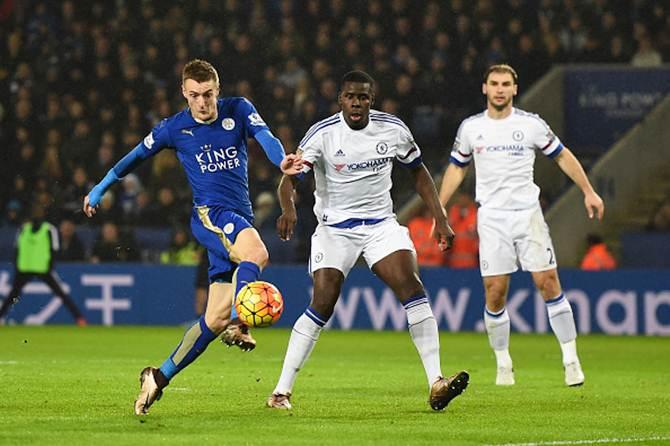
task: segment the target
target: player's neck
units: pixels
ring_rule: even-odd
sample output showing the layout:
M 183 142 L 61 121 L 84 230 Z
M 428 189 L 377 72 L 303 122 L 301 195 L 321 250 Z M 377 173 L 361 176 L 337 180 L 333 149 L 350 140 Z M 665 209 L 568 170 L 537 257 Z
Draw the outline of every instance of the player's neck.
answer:
M 218 117 L 218 112 L 215 111 L 215 112 L 211 119 L 204 121 L 197 118 L 191 113 L 192 116 L 195 121 L 200 124 L 206 124 L 208 125 L 214 122 Z
M 504 108 L 500 110 L 496 109 L 496 108 L 489 104 L 487 108 L 487 114 L 489 118 L 496 120 L 504 119 L 508 117 L 512 113 L 513 109 L 513 105 L 511 103 Z

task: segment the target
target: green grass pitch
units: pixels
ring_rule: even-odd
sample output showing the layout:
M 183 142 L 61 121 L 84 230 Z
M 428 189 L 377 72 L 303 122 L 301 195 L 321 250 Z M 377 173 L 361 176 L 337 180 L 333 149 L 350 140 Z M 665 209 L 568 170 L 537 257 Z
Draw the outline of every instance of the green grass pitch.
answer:
M 441 334 L 443 372 L 447 375 L 464 368 L 471 373 L 470 387 L 443 412 L 432 412 L 427 403 L 428 390 L 418 356 L 407 332 L 325 331 L 308 363 L 298 378 L 292 400 L 294 408 L 291 412 L 270 410 L 263 406 L 277 379 L 290 331 L 278 329 L 255 330 L 259 346 L 249 354 L 213 342 L 202 357 L 174 379 L 147 417 L 135 417 L 132 408 L 138 388 L 138 373 L 145 365 L 160 365 L 182 336 L 182 329 L 159 327 L 0 327 L 0 445 L 48 444 L 53 445 L 195 444 L 333 445 L 524 444 L 670 444 L 670 340 L 666 338 L 581 336 L 578 343 L 587 383 L 581 388 L 564 387 L 559 348 L 553 335 L 512 335 L 511 352 L 515 361 L 517 384 L 507 389 L 494 386 L 495 363 L 484 333 Z

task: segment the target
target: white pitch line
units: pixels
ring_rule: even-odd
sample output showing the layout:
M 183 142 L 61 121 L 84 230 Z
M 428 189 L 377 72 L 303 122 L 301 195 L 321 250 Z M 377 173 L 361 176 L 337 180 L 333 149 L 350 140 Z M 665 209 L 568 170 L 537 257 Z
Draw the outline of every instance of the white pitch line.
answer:
M 547 441 L 520 443 L 490 444 L 484 446 L 561 446 L 578 445 L 599 444 L 606 443 L 610 444 L 621 443 L 633 443 L 649 441 L 670 441 L 670 436 L 653 436 L 651 437 L 641 437 L 619 438 L 588 439 L 580 440 L 569 440 Z

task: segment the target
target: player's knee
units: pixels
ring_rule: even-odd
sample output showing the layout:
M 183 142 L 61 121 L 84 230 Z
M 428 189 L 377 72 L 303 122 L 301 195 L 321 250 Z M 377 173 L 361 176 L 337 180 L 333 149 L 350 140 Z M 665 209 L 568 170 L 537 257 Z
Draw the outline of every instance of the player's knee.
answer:
M 242 260 L 245 261 L 249 261 L 254 263 L 262 269 L 268 264 L 269 259 L 269 255 L 267 250 L 265 246 L 261 244 L 247 254 Z
M 492 284 L 493 285 L 487 285 L 485 290 L 486 298 L 486 304 L 488 309 L 492 311 L 498 311 L 503 308 L 505 304 L 506 292 L 505 287 L 500 286 Z
M 548 298 L 552 298 L 559 294 L 561 290 L 559 281 L 558 276 L 555 271 L 551 271 L 543 274 L 535 278 L 535 283 L 537 288 L 540 292 L 543 297 Z

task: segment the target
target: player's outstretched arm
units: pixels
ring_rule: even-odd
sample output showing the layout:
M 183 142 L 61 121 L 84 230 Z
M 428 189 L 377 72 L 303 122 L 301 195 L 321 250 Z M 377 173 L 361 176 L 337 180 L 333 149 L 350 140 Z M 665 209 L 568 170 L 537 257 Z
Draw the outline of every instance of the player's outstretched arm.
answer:
M 450 162 L 442 179 L 439 195 L 439 201 L 444 208 L 449 201 L 462 182 L 466 175 L 467 171 L 467 167 L 462 167 Z
M 604 213 L 604 203 L 600 196 L 595 192 L 581 164 L 570 150 L 565 146 L 555 159 L 558 165 L 561 169 L 582 191 L 584 195 L 584 204 L 588 215 L 590 219 L 596 218 L 602 220 Z
M 289 176 L 285 174 L 281 179 L 277 191 L 278 199 L 282 212 L 282 213 L 277 220 L 277 231 L 280 239 L 286 241 L 291 239 L 293 234 L 294 229 L 297 222 L 297 214 L 295 206 L 295 184 L 294 186 L 295 176 Z
M 87 196 L 84 198 L 83 211 L 89 218 L 95 215 L 97 209 L 104 194 L 107 190 L 111 186 L 133 170 L 139 164 L 148 157 L 142 147 L 142 142 L 114 165 L 100 182 L 94 186 Z
M 431 175 L 423 163 L 412 170 L 415 182 L 415 188 L 434 217 L 433 237 L 437 240 L 439 248 L 444 251 L 452 246 L 454 237 L 454 233 L 448 222 L 446 213 L 443 206 L 440 203 L 437 191 Z
M 269 160 L 281 169 L 282 173 L 286 175 L 298 175 L 302 170 L 302 161 L 299 155 L 293 154 L 286 155 L 281 141 L 272 134 L 269 129 L 263 129 L 255 134 L 254 138 L 257 140 L 265 152 Z

